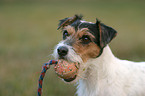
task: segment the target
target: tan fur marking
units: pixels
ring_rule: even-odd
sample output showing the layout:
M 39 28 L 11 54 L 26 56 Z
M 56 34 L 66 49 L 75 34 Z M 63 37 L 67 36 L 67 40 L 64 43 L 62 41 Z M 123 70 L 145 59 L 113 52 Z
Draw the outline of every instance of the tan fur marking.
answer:
M 64 29 L 65 31 L 66 29 L 71 36 L 71 39 L 75 40 L 72 45 L 76 53 L 81 56 L 82 60 L 85 62 L 90 58 L 95 58 L 99 55 L 100 51 L 101 50 L 99 46 L 98 46 L 93 42 L 88 43 L 90 44 L 82 44 L 82 41 L 79 39 L 84 35 L 88 35 L 92 41 L 94 41 L 92 40 L 96 37 L 94 35 L 90 33 L 88 28 L 83 28 L 79 30 L 76 32 L 75 31 L 74 27 L 70 26 L 68 26 L 64 27 Z M 66 40 L 67 42 L 67 39 Z
M 65 29 L 62 30 L 67 30 L 70 35 L 71 35 L 75 34 L 75 30 L 74 27 L 73 27 L 69 25 L 63 28 Z
M 90 58 L 96 58 L 99 54 L 101 49 L 93 42 L 90 43 L 86 45 L 83 45 L 78 42 L 75 42 L 75 44 L 73 46 L 77 54 L 78 53 L 80 55 L 84 62 L 85 62 Z
M 77 54 L 79 54 L 85 63 L 89 58 L 95 58 L 99 55 L 100 51 L 101 50 L 99 46 L 98 46 L 93 42 L 88 43 L 90 44 L 82 44 L 80 40 L 78 39 L 80 38 L 84 35 L 87 35 L 91 38 L 92 42 L 95 37 L 95 36 L 88 31 L 88 28 L 84 28 L 80 30 L 77 31 L 79 32 L 76 32 L 75 37 L 76 41 L 74 42 L 73 46 Z
M 91 37 L 91 39 L 95 38 L 95 36 L 91 34 L 88 30 L 90 30 L 88 28 L 84 28 L 80 30 L 78 30 L 78 32 L 76 34 L 76 38 L 81 38 L 83 35 L 87 35 Z

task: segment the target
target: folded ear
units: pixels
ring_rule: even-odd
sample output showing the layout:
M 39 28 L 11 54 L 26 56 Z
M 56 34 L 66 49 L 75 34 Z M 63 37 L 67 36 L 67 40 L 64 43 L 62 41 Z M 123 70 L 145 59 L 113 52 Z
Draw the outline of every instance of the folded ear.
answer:
M 69 18 L 66 18 L 59 20 L 58 28 L 56 29 L 60 29 L 60 28 L 65 26 L 67 24 L 65 24 Z
M 116 30 L 115 30 L 112 28 L 101 23 L 97 20 L 96 23 L 98 27 L 98 30 L 100 34 L 100 47 L 103 48 L 109 43 L 110 43 L 113 38 L 115 38 L 115 37 L 117 34 Z
M 82 15 L 78 16 L 80 15 L 74 15 L 73 17 L 65 18 L 61 20 L 60 21 L 60 22 L 57 29 L 63 28 L 63 27 L 71 24 L 77 20 L 81 20 L 83 16 Z

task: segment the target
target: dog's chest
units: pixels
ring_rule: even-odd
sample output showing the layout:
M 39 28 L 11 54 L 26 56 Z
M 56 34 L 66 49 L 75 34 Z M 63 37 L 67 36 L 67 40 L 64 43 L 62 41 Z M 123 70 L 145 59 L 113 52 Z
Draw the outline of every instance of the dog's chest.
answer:
M 79 83 L 78 88 L 77 94 L 78 92 L 78 96 L 126 96 L 123 91 L 123 90 L 119 88 L 123 88 L 121 87 L 115 86 L 117 85 L 116 82 L 112 82 L 112 83 L 107 81 L 107 80 L 98 81 L 97 83 L 93 83 L 96 81 L 90 81 L 88 82 L 83 80 L 81 81 L 80 79 Z
M 91 73 L 91 71 L 87 71 L 88 79 L 82 79 L 79 81 L 78 90 L 77 92 L 78 96 L 145 96 L 145 62 L 140 63 L 132 62 L 129 61 L 116 59 L 115 62 L 112 62 L 113 65 L 109 66 L 106 67 L 105 71 L 102 71 L 94 67 L 92 67 L 93 69 Z M 100 73 L 97 72 L 101 71 L 100 72 Z

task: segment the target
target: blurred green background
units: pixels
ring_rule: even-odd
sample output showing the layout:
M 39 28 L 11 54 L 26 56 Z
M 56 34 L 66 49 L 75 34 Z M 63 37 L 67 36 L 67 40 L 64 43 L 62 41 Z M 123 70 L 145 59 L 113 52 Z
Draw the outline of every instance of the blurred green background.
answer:
M 96 17 L 100 19 L 104 24 L 111 26 L 118 31 L 118 36 L 114 39 L 110 45 L 114 54 L 118 57 L 122 59 L 126 59 L 136 61 L 145 61 L 145 1 L 143 0 L 90 0 L 29 0 L 1 0 L 0 3 L 0 96 L 37 96 L 37 86 L 39 75 L 41 70 L 41 66 L 47 61 L 52 58 L 51 54 L 55 45 L 61 40 L 61 33 L 57 29 L 58 20 L 78 14 L 83 14 L 85 20 L 95 22 Z M 76 87 L 72 84 L 66 84 L 58 78 L 52 68 L 47 72 L 44 81 L 43 86 L 43 96 L 75 96 Z

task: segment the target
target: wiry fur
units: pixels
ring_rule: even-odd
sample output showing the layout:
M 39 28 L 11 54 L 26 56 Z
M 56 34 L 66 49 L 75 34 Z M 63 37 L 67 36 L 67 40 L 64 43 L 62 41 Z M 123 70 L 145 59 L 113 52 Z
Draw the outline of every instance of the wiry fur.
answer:
M 54 51 L 53 56 L 56 58 L 54 59 L 59 59 L 59 57 L 57 53 L 57 51 L 58 47 L 62 46 L 66 46 L 69 50 L 69 52 L 67 56 L 66 57 L 67 60 L 71 62 L 77 62 L 82 63 L 82 60 L 80 56 L 78 55 L 77 54 L 73 49 L 72 47 L 64 43 L 64 41 L 61 41 L 56 47 Z
M 70 52 L 69 53 L 67 59 L 73 62 L 80 62 L 80 70 L 77 78 L 75 81 L 79 80 L 78 83 L 77 92 L 78 96 L 145 96 L 145 62 L 143 62 L 137 63 L 125 60 L 121 60 L 115 57 L 112 53 L 109 47 L 110 46 L 106 46 L 101 56 L 95 59 L 90 59 L 85 63 L 83 63 L 81 58 L 76 54 L 70 46 L 64 44 L 65 46 L 69 47 Z M 61 46 L 63 45 L 63 41 L 56 46 Z M 56 53 L 55 53 L 53 54 L 58 54 Z
M 72 45 L 72 39 L 73 35 L 69 36 L 64 40 L 59 43 L 56 47 L 54 51 L 54 55 L 55 59 L 59 59 L 59 55 L 57 51 L 58 47 L 64 46 L 68 48 L 68 54 L 62 58 L 70 62 L 78 62 L 80 65 L 79 71 L 75 80 L 71 81 L 72 82 L 77 82 L 78 86 L 77 88 L 77 92 L 78 96 L 145 96 L 145 62 L 134 62 L 125 60 L 121 60 L 115 57 L 109 47 L 108 44 L 113 38 L 114 37 L 116 32 L 111 28 L 105 25 L 100 25 L 100 29 L 103 26 L 103 27 L 100 31 L 96 31 L 97 28 L 92 28 L 95 27 L 94 23 L 88 23 L 85 21 L 80 21 L 76 20 L 76 22 L 74 21 L 76 23 L 71 22 L 67 22 L 67 24 L 72 24 L 71 26 L 73 26 L 76 32 L 71 32 L 69 33 L 77 34 L 78 31 L 76 30 L 77 28 L 80 30 L 84 28 L 89 27 L 91 32 L 89 33 L 93 35 L 94 35 L 96 39 L 94 40 L 104 40 L 99 43 L 99 41 L 95 41 L 95 43 L 91 42 L 91 44 L 97 44 L 95 45 L 99 47 L 93 47 L 95 48 L 99 48 L 97 49 L 98 51 L 100 47 L 102 51 L 101 53 L 98 57 L 96 56 L 95 58 L 90 56 L 87 60 L 84 61 L 82 57 L 82 53 L 76 51 L 78 50 L 83 51 L 79 49 L 84 48 L 84 52 L 85 52 L 88 47 L 84 47 L 88 45 L 82 45 L 82 47 L 73 47 L 77 44 L 78 45 L 82 43 L 76 44 L 74 40 Z M 92 55 L 92 50 L 87 50 L 89 52 L 85 54 L 86 56 L 91 53 Z M 76 38 L 75 37 L 76 41 L 80 39 L 80 37 Z M 69 26 L 71 25 L 65 25 L 69 28 L 72 28 Z M 82 23 L 83 27 L 78 26 Z M 98 46 L 102 42 L 102 45 Z M 62 28 L 62 26 L 65 27 L 61 24 L 60 24 Z M 99 36 L 103 36 L 101 37 L 99 39 Z M 89 47 L 91 46 L 88 43 Z M 73 30 L 71 29 L 71 31 L 75 31 Z M 62 21 L 65 22 L 65 21 L 66 20 Z M 97 35 L 100 34 L 102 35 Z M 94 51 L 97 52 L 96 50 Z
M 115 57 L 114 56 L 111 51 L 108 45 L 107 47 L 105 47 L 103 52 L 101 56 L 95 59 L 91 59 L 85 64 L 89 66 L 88 67 L 84 74 L 84 77 L 88 78 L 86 79 L 80 79 L 78 82 L 77 92 L 78 96 L 145 96 L 145 62 L 136 63 L 134 62 L 123 60 L 121 60 Z

